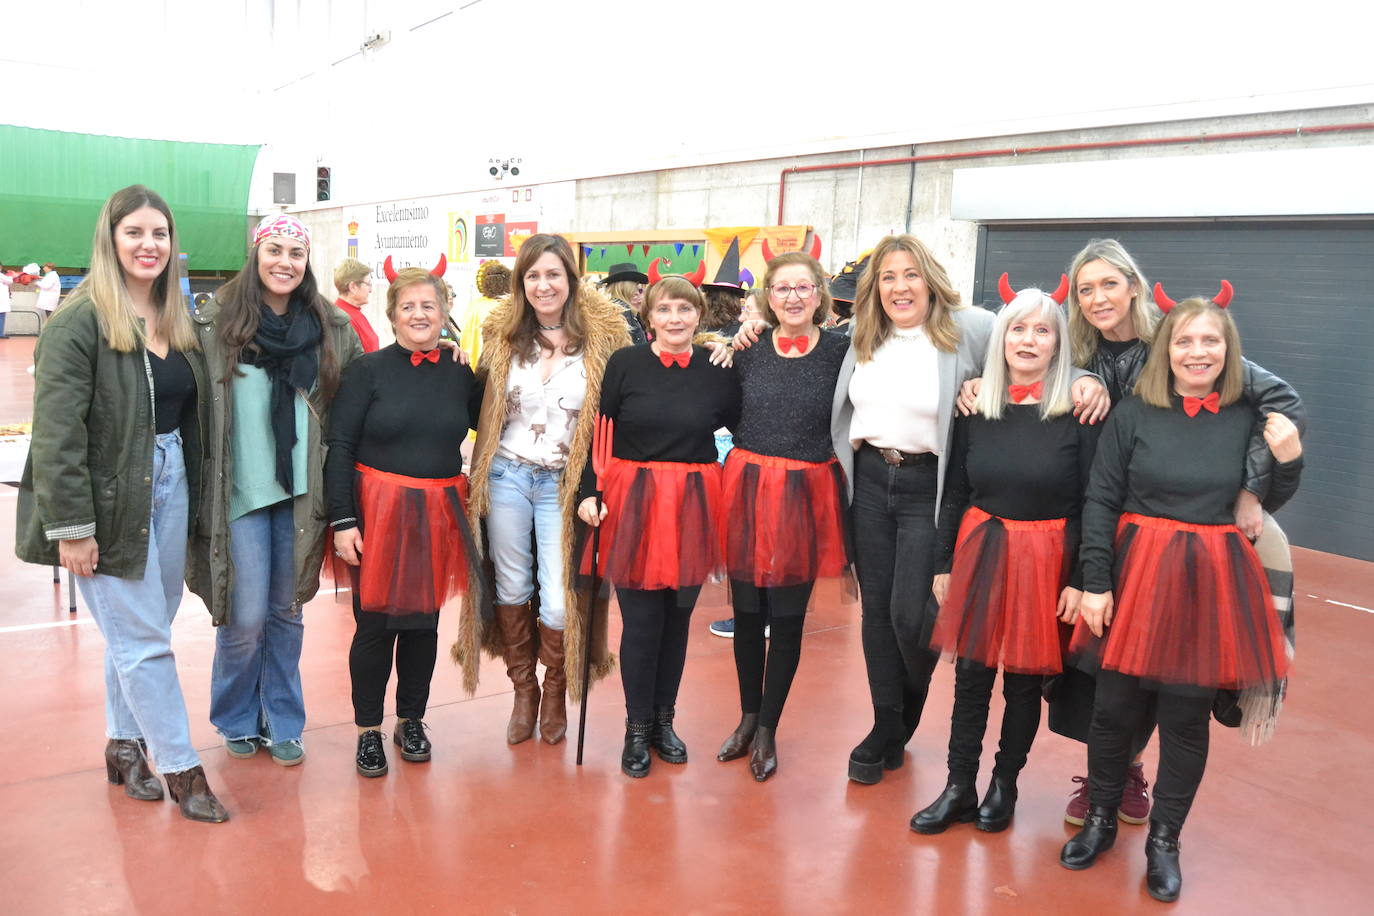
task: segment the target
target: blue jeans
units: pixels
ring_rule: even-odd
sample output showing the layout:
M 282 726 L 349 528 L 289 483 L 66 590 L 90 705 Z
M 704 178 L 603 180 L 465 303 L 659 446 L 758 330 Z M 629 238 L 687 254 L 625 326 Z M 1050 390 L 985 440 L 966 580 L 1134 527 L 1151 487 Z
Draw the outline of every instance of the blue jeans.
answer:
M 217 629 L 212 681 L 210 720 L 227 740 L 259 739 L 266 744 L 300 740 L 306 719 L 299 667 L 304 633 L 302 609 L 295 604 L 294 538 L 295 530 L 292 499 L 248 513 L 230 523 L 230 555 L 235 569 L 228 622 Z
M 493 458 L 489 474 L 490 508 L 486 521 L 490 552 L 495 572 L 496 603 L 516 606 L 531 599 L 535 585 L 535 557 L 531 548 L 531 532 L 537 547 L 540 622 L 550 629 L 563 630 L 565 618 L 565 601 L 562 539 L 563 515 L 559 500 L 559 488 L 563 473 L 508 459 L 498 455 Z
M 144 738 L 159 773 L 182 772 L 202 763 L 191 742 L 187 713 L 176 670 L 170 631 L 183 593 L 189 509 L 186 476 L 180 436 L 176 431 L 156 436 L 153 454 L 151 517 L 148 532 L 148 555 L 142 579 L 134 580 L 99 574 L 77 578 L 78 586 L 106 642 L 105 665 L 107 738 L 128 740 Z

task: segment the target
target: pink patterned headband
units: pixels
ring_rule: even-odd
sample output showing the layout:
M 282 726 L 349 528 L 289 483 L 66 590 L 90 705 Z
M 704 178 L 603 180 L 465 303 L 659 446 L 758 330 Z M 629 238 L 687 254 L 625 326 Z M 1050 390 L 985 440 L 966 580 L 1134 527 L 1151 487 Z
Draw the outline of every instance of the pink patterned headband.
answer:
M 311 244 L 309 229 L 298 219 L 288 214 L 270 214 L 262 219 L 254 231 L 253 236 L 253 245 L 257 245 L 264 239 L 271 236 L 276 236 L 301 242 L 308 250 Z

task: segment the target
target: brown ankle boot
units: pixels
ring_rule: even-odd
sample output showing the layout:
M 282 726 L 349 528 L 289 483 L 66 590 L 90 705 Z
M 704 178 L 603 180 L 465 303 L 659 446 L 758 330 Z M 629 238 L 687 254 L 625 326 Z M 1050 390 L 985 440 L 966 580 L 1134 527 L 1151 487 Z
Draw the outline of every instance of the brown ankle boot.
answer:
M 140 741 L 135 739 L 110 739 L 105 750 L 107 777 L 110 783 L 116 785 L 124 784 L 125 795 L 138 800 L 161 801 L 164 795 L 161 783 L 149 768 Z
M 543 694 L 540 709 L 540 728 L 542 739 L 551 746 L 563 740 L 567 730 L 565 653 L 564 646 L 564 631 L 546 627 L 541 624 L 539 629 L 540 635 L 539 656 L 546 669 L 543 684 Z
M 209 788 L 202 767 L 198 765 L 190 769 L 165 775 L 169 793 L 173 801 L 177 802 L 184 817 L 191 820 L 212 823 L 220 823 L 229 820 L 229 814 Z
M 514 688 L 514 704 L 507 732 L 507 743 L 514 745 L 529 739 L 533 735 L 540 701 L 540 692 L 535 668 L 537 651 L 535 643 L 535 621 L 528 603 L 519 605 L 496 605 L 497 619 L 507 671 Z

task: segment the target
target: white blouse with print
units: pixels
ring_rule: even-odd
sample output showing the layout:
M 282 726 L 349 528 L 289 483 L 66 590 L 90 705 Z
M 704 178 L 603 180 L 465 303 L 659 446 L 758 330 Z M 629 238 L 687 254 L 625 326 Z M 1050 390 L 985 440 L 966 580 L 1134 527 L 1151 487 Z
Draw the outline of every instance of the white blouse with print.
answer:
M 587 378 L 583 353 L 573 355 L 562 355 L 547 381 L 541 381 L 538 360 L 528 363 L 517 357 L 513 359 L 506 385 L 503 428 L 498 455 L 549 469 L 561 469 L 566 462 L 577 423 L 586 396 Z

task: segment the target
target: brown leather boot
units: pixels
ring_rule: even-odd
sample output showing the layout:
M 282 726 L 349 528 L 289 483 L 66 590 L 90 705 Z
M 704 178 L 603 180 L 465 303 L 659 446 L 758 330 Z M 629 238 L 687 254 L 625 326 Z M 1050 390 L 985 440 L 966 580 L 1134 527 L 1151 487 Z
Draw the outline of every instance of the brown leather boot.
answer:
M 551 746 L 563 740 L 567 730 L 566 695 L 567 680 L 565 666 L 564 632 L 541 625 L 539 652 L 540 660 L 546 668 L 543 684 L 543 694 L 540 709 L 540 728 L 542 739 Z
M 533 735 L 540 702 L 540 691 L 536 673 L 535 621 L 528 603 L 519 605 L 496 605 L 497 619 L 507 671 L 514 688 L 514 704 L 507 732 L 507 743 L 514 745 L 529 739 Z
M 179 806 L 182 815 L 189 820 L 213 823 L 220 823 L 229 820 L 229 814 L 209 788 L 202 767 L 198 765 L 190 769 L 165 775 L 170 796 Z
M 137 800 L 160 801 L 164 796 L 161 783 L 149 768 L 140 741 L 135 739 L 110 739 L 104 752 L 109 783 L 116 785 L 124 784 L 125 795 Z

